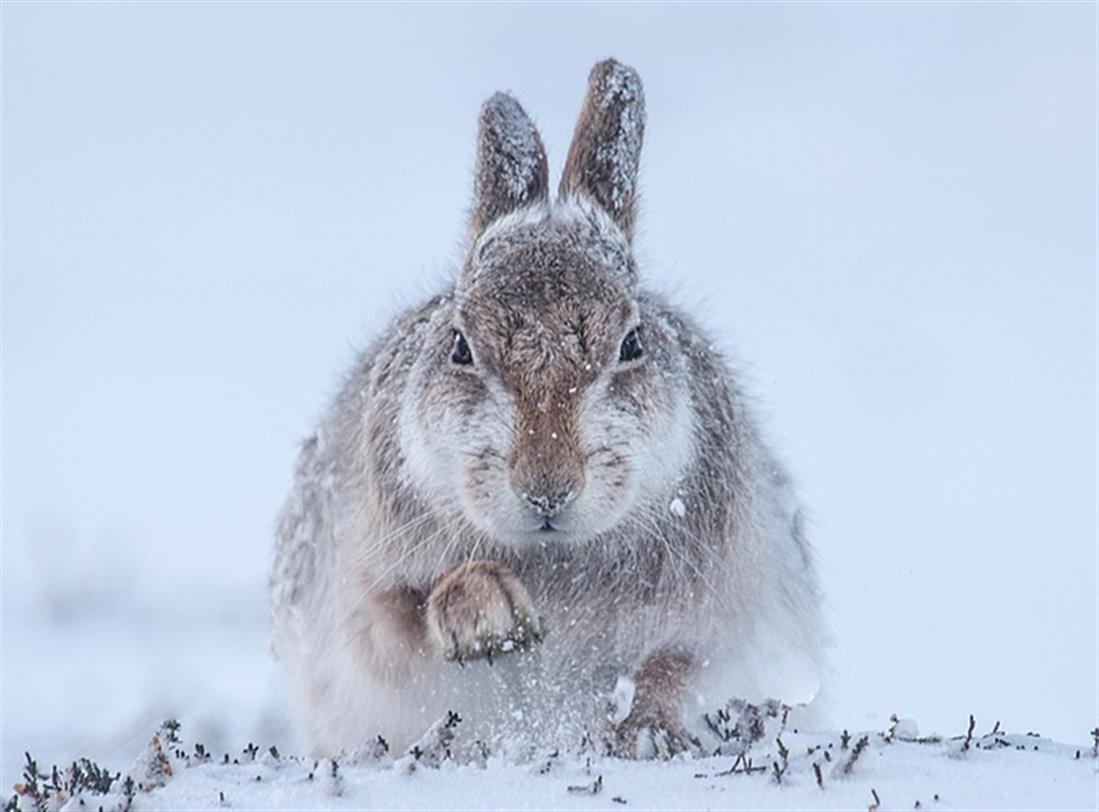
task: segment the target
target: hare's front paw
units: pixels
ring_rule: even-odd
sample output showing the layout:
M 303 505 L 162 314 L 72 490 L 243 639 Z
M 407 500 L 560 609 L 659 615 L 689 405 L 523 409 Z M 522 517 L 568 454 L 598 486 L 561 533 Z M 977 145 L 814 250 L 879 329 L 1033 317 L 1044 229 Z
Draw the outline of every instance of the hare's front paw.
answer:
M 542 640 L 542 629 L 528 593 L 513 573 L 505 567 L 488 561 L 472 561 L 459 566 L 441 579 L 429 594 L 427 605 L 427 626 L 432 637 L 445 658 L 460 662 L 484 656 L 491 663 L 495 654 L 526 648 Z

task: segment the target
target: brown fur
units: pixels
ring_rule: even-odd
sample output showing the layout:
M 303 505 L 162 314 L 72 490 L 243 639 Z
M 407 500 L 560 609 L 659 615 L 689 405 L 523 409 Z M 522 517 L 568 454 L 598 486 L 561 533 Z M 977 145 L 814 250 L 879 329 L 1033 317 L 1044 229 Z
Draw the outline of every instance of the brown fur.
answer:
M 479 122 L 478 150 L 475 171 L 474 205 L 470 225 L 471 233 L 477 234 L 499 217 L 520 207 L 546 198 L 548 190 L 548 166 L 543 141 L 516 100 L 508 95 L 497 93 L 483 105 Z
M 587 94 L 582 106 L 560 183 L 559 192 L 562 197 L 578 192 L 588 195 L 611 215 L 628 239 L 632 241 L 636 212 L 636 193 L 635 184 L 644 126 L 644 103 L 640 83 L 627 82 L 615 85 L 614 80 L 621 75 L 614 60 L 607 60 L 594 66 L 590 74 Z
M 558 240 L 529 240 L 512 252 L 500 246 L 478 271 L 479 296 L 462 299 L 457 316 L 475 350 L 478 363 L 492 370 L 516 399 L 517 420 L 509 465 L 513 487 L 535 499 L 546 499 L 549 514 L 584 488 L 585 452 L 579 434 L 578 394 L 594 380 L 608 357 L 612 357 L 633 316 L 625 290 L 607 282 L 584 255 L 562 246 Z M 535 320 L 523 320 L 524 302 L 546 301 Z M 558 269 L 551 277 L 542 272 L 546 267 Z
M 495 652 L 506 652 L 527 647 L 541 639 L 541 627 L 529 594 L 512 572 L 502 565 L 487 561 L 470 561 L 459 566 L 440 579 L 429 596 L 426 609 L 426 622 L 432 637 L 445 658 L 461 662 L 482 657 L 492 658 Z
M 650 655 L 634 676 L 635 691 L 629 715 L 613 729 L 613 743 L 618 754 L 631 757 L 637 756 L 644 735 L 667 735 L 678 750 L 684 746 L 686 738 L 682 720 L 684 696 L 690 678 L 697 669 L 697 662 L 689 652 L 682 650 L 669 650 Z

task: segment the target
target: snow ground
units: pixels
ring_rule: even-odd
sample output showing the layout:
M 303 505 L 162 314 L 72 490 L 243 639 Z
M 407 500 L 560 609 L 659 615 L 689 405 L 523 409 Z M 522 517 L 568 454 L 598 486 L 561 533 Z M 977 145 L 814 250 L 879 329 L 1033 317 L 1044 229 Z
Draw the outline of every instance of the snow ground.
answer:
M 228 589 L 208 584 L 204 590 L 182 586 L 173 597 L 133 590 L 119 603 L 70 587 L 30 605 L 10 607 L 5 617 L 7 652 L 29 652 L 29 656 L 6 656 L 5 712 L 0 724 L 4 759 L 0 767 L 4 799 L 22 778 L 26 750 L 42 765 L 64 765 L 86 756 L 112 772 L 127 772 L 165 716 L 181 719 L 185 751 L 200 741 L 217 762 L 227 753 L 241 765 L 176 760 L 176 777 L 163 788 L 138 795 L 137 809 L 409 808 L 760 808 L 865 808 L 876 789 L 884 809 L 950 809 L 1098 809 L 1096 768 L 1084 710 L 1075 744 L 1060 744 L 1034 734 L 984 736 L 961 758 L 958 738 L 938 743 L 884 742 L 888 721 L 867 734 L 871 743 L 848 778 L 831 774 L 844 755 L 840 733 L 784 733 L 781 738 L 791 754 L 789 771 L 779 787 L 768 773 L 719 775 L 733 764 L 733 757 L 647 762 L 596 759 L 588 770 L 585 757 L 556 758 L 543 774 L 545 759 L 522 765 L 493 760 L 482 768 L 446 762 L 441 769 L 406 774 L 388 761 L 366 767 L 341 764 L 342 794 L 318 779 L 313 761 L 262 756 L 273 745 L 283 754 L 296 752 L 276 663 L 264 654 L 268 622 L 262 587 Z M 749 754 L 757 765 L 774 763 L 776 747 L 755 745 Z M 568 791 L 569 786 L 589 785 L 602 775 L 602 790 L 596 795 Z M 253 741 L 261 756 L 253 762 L 240 748 Z M 817 787 L 812 762 L 822 764 L 825 789 Z M 901 735 L 914 739 L 919 732 L 906 724 Z M 965 719 L 955 729 L 939 731 L 949 736 L 963 732 Z M 852 733 L 850 747 L 864 734 Z
M 24 751 L 30 751 L 45 764 L 68 763 L 79 757 L 91 757 L 113 771 L 126 769 L 158 724 L 166 717 L 182 719 L 189 733 L 213 748 L 227 749 L 252 739 L 278 743 L 288 751 L 291 746 L 277 664 L 267 652 L 268 612 L 261 578 L 259 584 L 231 588 L 182 582 L 170 593 L 143 594 L 142 588 L 128 589 L 117 604 L 90 593 L 88 584 L 60 584 L 57 592 L 41 590 L 42 599 L 20 603 L 9 601 L 4 608 L 3 712 L 0 716 L 0 785 L 5 793 L 19 777 Z M 107 573 L 85 564 L 93 582 L 110 583 Z
M 665 761 L 637 762 L 579 754 L 536 758 L 521 764 L 491 758 L 480 764 L 459 764 L 450 759 L 428 766 L 430 749 L 418 761 L 412 756 L 317 762 L 255 747 L 231 755 L 199 750 L 183 736 L 178 744 L 145 749 L 130 773 L 138 787 L 132 808 L 141 810 L 225 808 L 246 809 L 687 809 L 1095 809 L 1098 771 L 1092 746 L 1059 744 L 1032 734 L 989 733 L 934 741 L 917 740 L 911 728 L 906 741 L 885 731 L 852 734 L 784 732 L 777 739 L 755 743 L 742 756 L 680 757 Z M 90 792 L 55 795 L 48 803 L 49 809 L 103 806 L 106 810 L 128 807 L 121 778 L 103 796 Z M 25 812 L 35 808 L 31 794 L 16 798 Z

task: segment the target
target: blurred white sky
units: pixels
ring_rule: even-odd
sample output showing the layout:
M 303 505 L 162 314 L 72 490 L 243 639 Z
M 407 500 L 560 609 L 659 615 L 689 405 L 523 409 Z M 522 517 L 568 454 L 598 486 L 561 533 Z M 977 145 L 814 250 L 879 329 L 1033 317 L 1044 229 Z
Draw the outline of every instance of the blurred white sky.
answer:
M 539 124 L 555 171 L 560 169 L 591 63 L 610 54 L 639 68 L 646 85 L 649 118 L 643 162 L 641 254 L 646 280 L 695 310 L 742 363 L 774 439 L 799 477 L 809 505 L 835 640 L 834 706 L 837 724 L 882 726 L 891 711 L 916 717 L 925 730 L 961 731 L 967 715 L 1078 742 L 1096 722 L 1095 6 L 1089 3 L 785 4 L 704 5 L 3 4 L 3 597 L 8 645 L 47 589 L 99 594 L 89 580 L 152 596 L 194 594 L 261 618 L 274 515 L 287 487 L 296 443 L 321 413 L 353 351 L 402 306 L 437 288 L 453 266 L 470 189 L 475 118 L 480 101 L 499 88 L 514 91 Z M 35 706 L 34 684 L 6 645 L 2 715 Z M 53 668 L 50 626 L 18 653 Z M 9 724 L 3 741 L 20 751 L 23 732 Z

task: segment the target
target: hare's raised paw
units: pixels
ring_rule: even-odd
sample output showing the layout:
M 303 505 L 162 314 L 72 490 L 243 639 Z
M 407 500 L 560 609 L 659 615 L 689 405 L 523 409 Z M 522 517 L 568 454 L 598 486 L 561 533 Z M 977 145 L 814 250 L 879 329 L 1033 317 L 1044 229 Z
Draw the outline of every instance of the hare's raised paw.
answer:
M 527 591 L 515 575 L 504 566 L 488 561 L 472 561 L 461 565 L 439 580 L 430 593 L 427 603 L 427 627 L 436 646 L 446 659 L 460 662 L 483 657 L 491 663 L 496 656 L 528 648 L 542 640 L 542 627 Z

